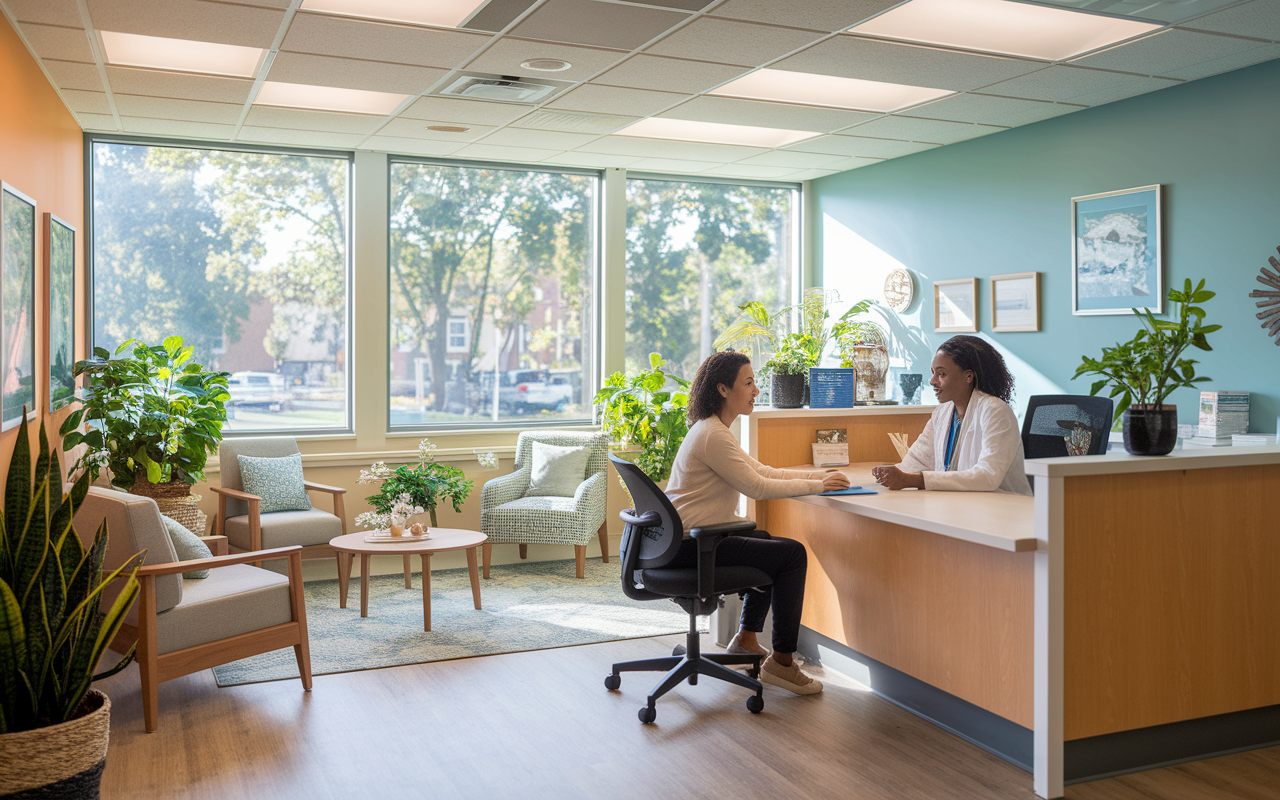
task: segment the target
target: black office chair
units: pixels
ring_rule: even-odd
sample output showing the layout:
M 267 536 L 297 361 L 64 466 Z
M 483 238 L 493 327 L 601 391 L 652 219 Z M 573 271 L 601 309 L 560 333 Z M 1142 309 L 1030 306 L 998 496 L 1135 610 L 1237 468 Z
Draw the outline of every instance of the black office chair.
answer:
M 1105 454 L 1108 446 L 1113 416 L 1114 401 L 1107 397 L 1067 395 L 1030 396 L 1021 434 L 1025 458 L 1033 458 Z
M 671 599 L 689 613 L 690 625 L 685 647 L 677 647 L 671 657 L 614 664 L 604 683 L 611 692 L 620 688 L 620 673 L 634 671 L 667 671 L 664 679 L 650 692 L 646 705 L 639 710 L 639 721 L 648 724 L 656 719 L 655 701 L 686 679 L 695 686 L 699 675 L 706 675 L 751 689 L 756 693 L 747 700 L 747 709 L 756 714 L 763 710 L 762 685 L 758 679 L 762 655 L 701 654 L 697 617 L 708 615 L 717 608 L 722 595 L 771 585 L 769 575 L 752 567 L 715 567 L 715 549 L 725 536 L 756 536 L 754 521 L 734 522 L 694 528 L 689 533 L 698 544 L 697 568 L 669 568 L 683 541 L 683 523 L 663 491 L 635 465 L 610 454 L 610 458 L 626 485 L 636 508 L 619 514 L 625 525 L 621 547 L 623 593 L 635 600 Z M 725 665 L 751 665 L 747 675 L 737 672 Z

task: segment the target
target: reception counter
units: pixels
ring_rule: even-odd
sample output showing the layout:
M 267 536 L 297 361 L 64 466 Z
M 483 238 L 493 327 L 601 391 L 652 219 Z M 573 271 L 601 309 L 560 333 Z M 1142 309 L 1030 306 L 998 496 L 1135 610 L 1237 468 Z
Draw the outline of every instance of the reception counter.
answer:
M 854 673 L 889 699 L 1032 771 L 1034 791 L 1043 798 L 1061 797 L 1066 783 L 1280 741 L 1280 563 L 1280 532 L 1266 501 L 1280 490 L 1280 446 L 1184 451 L 1153 459 L 1120 455 L 1032 460 L 1025 471 L 1035 479 L 1035 498 L 993 493 L 902 492 L 760 501 L 749 510 L 761 528 L 804 542 L 810 556 L 800 650 L 829 666 Z M 778 467 L 807 465 L 816 429 L 842 426 L 849 432 L 852 483 L 874 488 L 870 466 L 899 461 L 886 433 L 906 432 L 913 442 L 933 409 L 910 406 L 755 412 L 744 427 L 744 447 L 761 462 Z

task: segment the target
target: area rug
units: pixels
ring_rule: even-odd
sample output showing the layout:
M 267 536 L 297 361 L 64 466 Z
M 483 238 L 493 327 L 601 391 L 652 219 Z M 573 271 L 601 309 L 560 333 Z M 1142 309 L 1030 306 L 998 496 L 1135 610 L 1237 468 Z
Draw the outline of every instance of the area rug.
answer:
M 531 650 L 686 632 L 689 618 L 676 604 L 667 601 L 633 602 L 622 593 L 618 558 L 605 565 L 598 558 L 587 560 L 584 580 L 576 579 L 573 561 L 544 561 L 492 566 L 490 580 L 481 579 L 482 610 L 475 610 L 467 569 L 432 570 L 432 632 L 423 631 L 421 574 L 413 573 L 413 589 L 404 588 L 403 574 L 376 575 L 370 585 L 368 618 L 360 618 L 359 581 L 353 575 L 346 609 L 339 608 L 337 579 L 305 583 L 306 605 L 313 675 L 320 675 L 483 655 Z M 219 686 L 299 678 L 293 648 L 286 648 L 215 667 L 214 672 Z

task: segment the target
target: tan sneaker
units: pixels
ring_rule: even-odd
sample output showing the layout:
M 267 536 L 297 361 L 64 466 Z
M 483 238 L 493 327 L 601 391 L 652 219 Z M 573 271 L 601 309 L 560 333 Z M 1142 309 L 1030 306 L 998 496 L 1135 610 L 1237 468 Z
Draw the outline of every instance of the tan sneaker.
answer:
M 822 683 L 803 672 L 793 657 L 793 663 L 788 666 L 781 666 L 772 655 L 762 664 L 760 678 L 762 682 L 783 688 L 800 695 L 809 695 L 819 693 L 823 690 Z

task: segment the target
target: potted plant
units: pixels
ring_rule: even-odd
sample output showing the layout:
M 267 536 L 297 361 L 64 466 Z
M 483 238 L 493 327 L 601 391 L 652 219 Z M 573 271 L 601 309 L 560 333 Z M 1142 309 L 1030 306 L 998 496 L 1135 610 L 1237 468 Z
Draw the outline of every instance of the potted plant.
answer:
M 110 702 L 104 694 L 90 688 L 92 682 L 120 671 L 132 660 L 132 649 L 113 667 L 100 674 L 93 673 L 103 653 L 120 628 L 140 589 L 135 574 L 144 554 L 139 553 L 105 578 L 100 574 L 107 546 L 106 522 L 97 530 L 92 546 L 86 550 L 72 524 L 73 514 L 88 492 L 90 481 L 85 473 L 64 496 L 61 470 L 41 425 L 34 480 L 25 412 L 4 486 L 4 507 L 0 514 L 0 794 L 47 797 L 97 797 L 108 745 Z M 119 578 L 125 585 L 104 614 L 99 606 L 104 588 Z
M 1211 380 L 1195 374 L 1195 366 L 1198 362 L 1183 355 L 1191 347 L 1210 352 L 1207 335 L 1220 329 L 1220 325 L 1203 325 L 1205 312 L 1199 305 L 1214 297 L 1215 293 L 1206 289 L 1204 279 L 1194 286 L 1188 278 L 1182 290 L 1170 289 L 1167 297 L 1174 306 L 1173 320 L 1157 320 L 1149 310 L 1132 310 L 1143 326 L 1130 341 L 1103 348 L 1101 359 L 1084 356 L 1072 379 L 1088 374 L 1101 376 L 1091 387 L 1090 394 L 1095 396 L 1106 386 L 1111 386 L 1110 397 L 1117 398 L 1116 412 L 1122 414 L 1125 450 L 1134 455 L 1163 455 L 1172 451 L 1177 439 L 1177 407 L 1163 402 L 1173 390 Z
M 361 527 L 388 528 L 398 520 L 401 526 L 414 514 L 428 512 L 431 526 L 438 527 L 436 508 L 442 500 L 449 500 L 456 512 L 461 513 L 463 503 L 475 486 L 458 467 L 434 461 L 436 445 L 425 438 L 419 443 L 417 464 L 402 465 L 394 469 L 381 462 L 374 463 L 369 470 L 362 470 L 357 482 L 363 484 L 379 484 L 379 492 L 366 498 L 375 510 L 357 515 L 354 522 Z
M 800 408 L 805 402 L 804 390 L 809 368 L 817 365 L 821 351 L 820 346 L 813 336 L 803 333 L 793 333 L 786 336 L 775 353 L 765 365 L 764 370 L 770 377 L 772 405 L 777 408 Z
M 76 363 L 73 374 L 89 376 L 80 408 L 70 414 L 61 426 L 64 451 L 82 444 L 88 447 L 72 468 L 85 467 L 93 480 L 102 466 L 109 468 L 112 484 L 123 490 L 156 498 L 186 497 L 193 484 L 203 480 L 207 458 L 222 439 L 222 426 L 226 418 L 224 403 L 230 399 L 226 372 L 212 372 L 191 361 L 193 347 L 183 345 L 181 336 L 169 336 L 159 345 L 151 346 L 132 338 L 121 343 L 113 355 L 103 348 L 94 348 L 92 357 Z M 85 433 L 77 430 L 83 421 L 87 426 Z M 119 356 L 132 347 L 131 356 Z
M 688 431 L 687 413 L 689 381 L 664 371 L 665 363 L 659 354 L 653 352 L 650 356 L 650 368 L 628 379 L 622 372 L 616 372 L 607 379 L 604 386 L 593 398 L 593 404 L 599 408 L 603 432 L 616 444 L 635 449 L 634 463 L 657 484 L 667 480 L 677 452 Z M 675 383 L 675 389 L 668 388 L 668 383 Z

